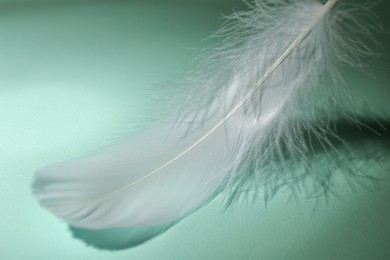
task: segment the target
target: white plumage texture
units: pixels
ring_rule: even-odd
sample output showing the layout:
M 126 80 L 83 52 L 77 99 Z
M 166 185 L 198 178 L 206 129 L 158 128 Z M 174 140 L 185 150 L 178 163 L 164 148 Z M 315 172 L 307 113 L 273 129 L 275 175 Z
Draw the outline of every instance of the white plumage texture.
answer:
M 218 34 L 225 37 L 223 44 L 209 52 L 208 56 L 191 78 L 178 88 L 178 93 L 170 104 L 174 106 L 169 115 L 169 119 L 162 120 L 118 143 L 81 158 L 50 165 L 36 171 L 33 192 L 41 204 L 71 225 L 88 228 L 135 227 L 158 225 L 175 221 L 199 208 L 220 191 L 226 191 L 234 196 L 247 187 L 249 179 L 255 183 L 263 182 L 262 169 L 277 159 L 284 160 L 285 153 L 291 157 L 304 158 L 311 148 L 303 143 L 304 131 L 310 129 L 320 140 L 327 131 L 326 121 L 337 116 L 333 113 L 340 107 L 335 106 L 338 94 L 345 91 L 339 65 L 356 65 L 359 58 L 367 52 L 366 46 L 358 40 L 361 34 L 369 34 L 369 29 L 355 20 L 354 15 L 360 11 L 356 7 L 344 10 L 331 0 L 324 4 L 316 0 L 301 0 L 297 1 L 281 0 L 271 1 L 256 0 L 250 10 L 232 15 Z M 313 98 L 314 91 L 326 97 L 319 104 Z

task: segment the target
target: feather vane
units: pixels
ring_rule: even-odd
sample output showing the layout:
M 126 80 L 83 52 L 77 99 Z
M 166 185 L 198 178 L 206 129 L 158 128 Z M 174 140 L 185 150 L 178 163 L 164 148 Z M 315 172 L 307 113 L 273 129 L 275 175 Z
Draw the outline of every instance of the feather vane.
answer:
M 181 100 L 180 111 L 172 114 L 171 119 L 163 121 L 146 130 L 88 156 L 47 166 L 36 172 L 33 191 L 40 204 L 71 225 L 88 228 L 132 227 L 153 226 L 175 221 L 189 214 L 203 205 L 219 191 L 239 186 L 247 180 L 251 168 L 257 175 L 257 169 L 275 154 L 280 154 L 282 140 L 293 154 L 298 155 L 308 148 L 300 146 L 299 140 L 302 130 L 295 122 L 304 121 L 301 114 L 303 108 L 313 109 L 309 93 L 321 87 L 321 80 L 333 83 L 341 79 L 336 63 L 353 64 L 353 59 L 363 51 L 360 47 L 352 46 L 350 51 L 345 51 L 348 41 L 343 35 L 343 29 L 337 25 L 337 19 L 344 18 L 348 20 L 349 13 L 331 10 L 337 0 L 330 0 L 325 4 L 312 0 L 290 1 L 286 0 L 266 1 L 256 0 L 252 10 L 235 15 L 221 32 L 227 35 L 224 47 L 215 49 L 199 77 L 182 87 L 177 98 Z M 353 51 L 353 56 L 347 57 Z

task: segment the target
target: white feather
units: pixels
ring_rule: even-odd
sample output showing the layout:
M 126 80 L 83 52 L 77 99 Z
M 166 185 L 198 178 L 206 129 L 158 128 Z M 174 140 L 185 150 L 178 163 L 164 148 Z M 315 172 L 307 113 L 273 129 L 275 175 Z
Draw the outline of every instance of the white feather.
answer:
M 149 129 L 86 157 L 50 165 L 36 172 L 33 191 L 40 203 L 59 217 L 74 226 L 93 228 L 149 226 L 167 223 L 181 218 L 203 205 L 216 193 L 223 189 L 240 186 L 249 177 L 248 168 L 254 169 L 255 175 L 259 174 L 260 165 L 282 151 L 282 141 L 293 155 L 300 155 L 307 147 L 300 146 L 302 126 L 297 126 L 298 121 L 302 122 L 302 109 L 307 108 L 311 111 L 315 111 L 308 93 L 322 89 L 321 81 L 327 80 L 327 84 L 337 82 L 340 77 L 336 63 L 352 64 L 356 56 L 347 56 L 352 52 L 359 56 L 363 51 L 357 44 L 348 46 L 350 42 L 337 24 L 338 20 L 350 17 L 350 12 L 339 12 L 331 10 L 337 0 L 330 0 L 324 5 L 315 0 L 290 1 L 286 0 L 266 1 L 256 0 L 252 10 L 235 15 L 221 32 L 227 35 L 225 46 L 216 49 L 197 79 L 183 87 L 179 96 L 181 113 L 172 114 L 172 119 L 161 122 Z

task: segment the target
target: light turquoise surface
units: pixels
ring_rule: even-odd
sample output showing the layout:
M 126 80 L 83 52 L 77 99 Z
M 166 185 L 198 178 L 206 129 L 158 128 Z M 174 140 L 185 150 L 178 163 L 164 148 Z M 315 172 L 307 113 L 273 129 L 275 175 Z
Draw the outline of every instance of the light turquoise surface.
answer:
M 148 102 L 143 89 L 176 77 L 194 65 L 193 58 L 199 53 L 199 49 L 209 45 L 211 41 L 204 41 L 222 22 L 220 14 L 229 12 L 239 1 L 192 2 L 156 1 L 89 1 L 64 4 L 59 1 L 48 1 L 42 4 L 24 1 L 14 7 L 11 1 L 0 7 L 0 218 L 0 259 L 10 260 L 39 259 L 77 260 L 100 259 L 264 259 L 390 259 L 390 178 L 386 174 L 378 185 L 357 188 L 353 192 L 346 183 L 336 183 L 337 196 L 330 199 L 329 203 L 315 207 L 315 200 L 288 201 L 288 194 L 280 194 L 266 206 L 261 200 L 253 205 L 239 205 L 222 213 L 219 199 L 184 220 L 164 234 L 139 247 L 117 252 L 102 251 L 86 246 L 80 241 L 72 238 L 67 226 L 38 205 L 31 193 L 30 187 L 34 170 L 46 164 L 76 157 L 112 141 L 134 125 L 139 118 L 138 111 Z M 373 70 L 374 79 L 356 75 L 354 82 L 360 83 L 359 92 L 366 97 L 376 113 L 389 110 L 389 62 Z M 381 39 L 385 50 L 388 46 L 388 34 Z M 372 164 L 371 171 L 378 171 L 377 164 Z

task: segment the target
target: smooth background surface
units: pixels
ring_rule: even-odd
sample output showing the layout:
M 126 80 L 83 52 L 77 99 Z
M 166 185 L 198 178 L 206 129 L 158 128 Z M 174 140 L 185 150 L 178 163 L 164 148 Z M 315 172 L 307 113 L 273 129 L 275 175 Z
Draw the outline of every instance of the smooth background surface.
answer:
M 63 2 L 59 1 L 0 1 L 0 246 L 0 259 L 18 260 L 31 259 L 111 259 L 342 259 L 390 259 L 390 183 L 388 175 L 378 186 L 358 187 L 353 191 L 343 183 L 337 184 L 338 195 L 331 198 L 328 204 L 321 203 L 316 207 L 316 200 L 288 201 L 287 194 L 280 194 L 266 206 L 260 199 L 255 205 L 239 205 L 223 213 L 218 200 L 192 215 L 161 236 L 137 248 L 116 252 L 101 251 L 84 245 L 81 241 L 72 238 L 66 225 L 38 206 L 30 191 L 30 186 L 34 170 L 46 164 L 76 157 L 110 142 L 131 127 L 139 118 L 138 113 L 147 102 L 143 89 L 179 76 L 194 65 L 193 59 L 199 52 L 199 48 L 207 47 L 212 41 L 204 41 L 221 23 L 221 13 L 228 14 L 234 8 L 243 8 L 237 1 L 112 1 Z M 356 75 L 355 82 L 363 95 L 369 96 L 370 103 L 376 112 L 389 111 L 389 63 L 384 62 L 370 70 L 376 80 Z M 379 38 L 387 54 L 389 44 L 388 34 Z M 379 10 L 386 11 L 386 2 Z M 374 164 L 370 169 L 378 171 Z

